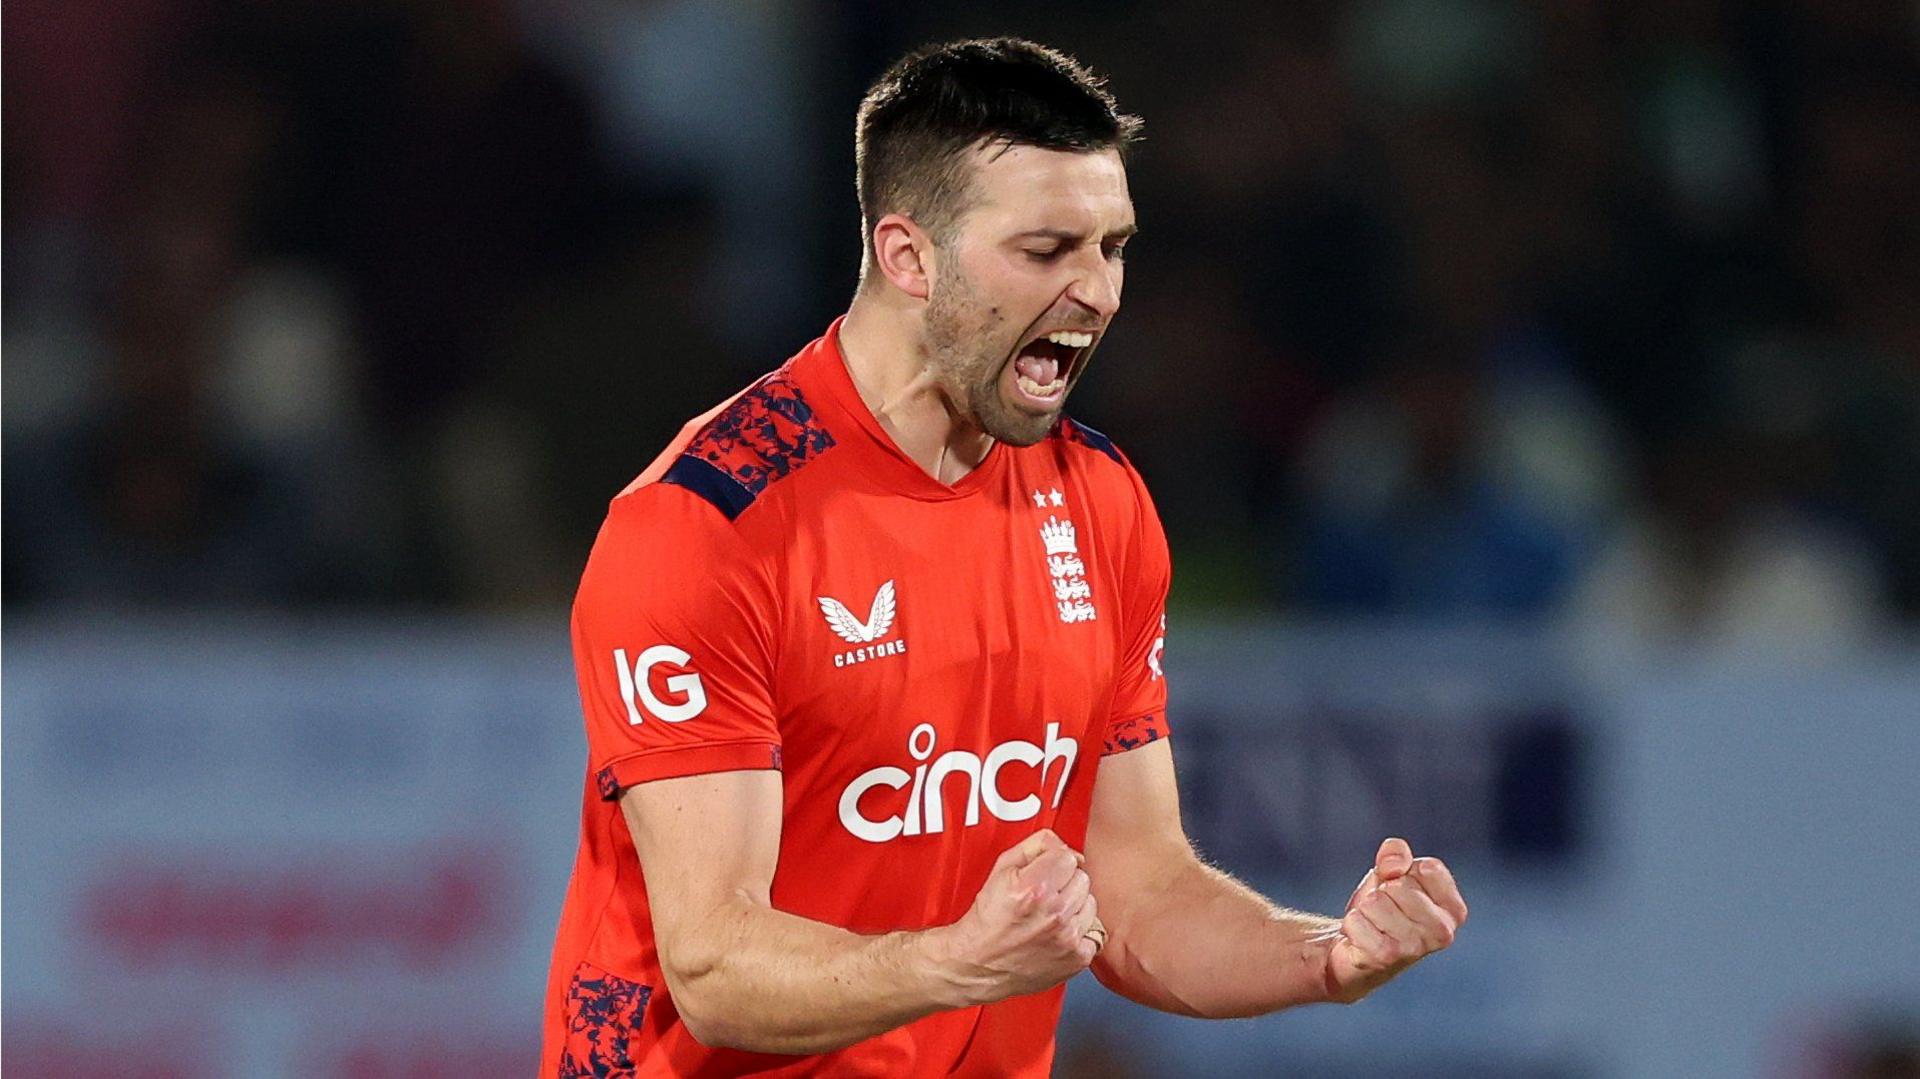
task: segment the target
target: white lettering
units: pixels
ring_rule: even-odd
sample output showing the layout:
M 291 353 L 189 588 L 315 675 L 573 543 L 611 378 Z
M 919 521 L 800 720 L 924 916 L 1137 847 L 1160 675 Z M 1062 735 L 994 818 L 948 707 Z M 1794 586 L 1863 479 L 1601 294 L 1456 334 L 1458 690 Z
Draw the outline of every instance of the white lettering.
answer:
M 1042 804 L 1038 795 L 1028 795 L 1016 800 L 1008 800 L 1001 793 L 997 776 L 1001 768 L 1010 761 L 1017 761 L 1032 766 L 1040 765 L 1045 758 L 1041 747 L 1030 742 L 1012 740 L 997 747 L 986 756 L 982 772 L 981 793 L 989 811 L 999 819 L 1012 822 L 1030 819 L 1038 814 Z
M 947 781 L 957 773 L 966 776 L 963 828 L 979 824 L 983 807 L 998 820 L 1015 822 L 1033 819 L 1041 813 L 1045 783 L 1056 762 L 1062 764 L 1050 804 L 1058 809 L 1078 757 L 1077 740 L 1061 735 L 1059 723 L 1047 723 L 1043 745 L 1015 738 L 992 748 L 984 758 L 966 750 L 951 750 L 936 756 L 937 730 L 929 723 L 915 726 L 908 737 L 908 753 L 916 764 L 912 772 L 893 766 L 877 767 L 859 775 L 841 792 L 838 815 L 852 836 L 874 844 L 905 836 L 942 833 L 946 828 L 945 797 Z M 883 786 L 899 791 L 910 787 L 902 810 L 881 820 L 870 817 L 860 808 L 860 800 L 872 789 Z M 1009 799 L 1001 785 L 1001 772 L 1008 764 L 1017 762 L 1035 770 L 1034 786 L 1040 791 Z
M 843 792 L 839 802 L 839 813 L 842 823 L 856 838 L 875 843 L 886 842 L 900 835 L 903 827 L 901 819 L 897 814 L 879 822 L 866 817 L 859 810 L 858 801 L 871 788 L 885 785 L 897 790 L 909 783 L 910 777 L 904 770 L 893 767 L 881 767 L 869 771 L 856 778 Z
M 833 661 L 836 668 L 845 667 L 875 659 L 883 658 L 904 653 L 907 649 L 907 644 L 904 638 L 875 645 L 865 646 L 835 654 Z
M 1060 775 L 1052 802 L 1052 807 L 1057 809 L 1063 797 L 1065 785 L 1077 758 L 1078 744 L 1074 739 L 1057 737 L 1059 724 L 1050 722 L 1047 726 L 1043 761 L 1040 767 L 1042 788 L 1044 789 L 1045 776 L 1056 761 L 1064 761 L 1065 765 Z
M 638 705 L 643 704 L 648 712 L 666 722 L 679 723 L 693 718 L 703 712 L 708 702 L 699 674 L 691 672 L 668 676 L 665 680 L 665 687 L 680 698 L 670 703 L 653 693 L 650 676 L 654 668 L 664 665 L 687 667 L 691 659 L 690 654 L 672 645 L 658 644 L 643 650 L 629 665 L 625 649 L 614 649 L 613 656 L 619 678 L 620 691 L 629 716 L 630 724 L 639 725 L 644 722 Z
M 921 835 L 922 811 L 922 798 L 927 769 L 924 763 L 915 769 L 913 776 L 913 787 L 909 797 L 903 835 Z M 924 762 L 931 754 L 937 739 L 937 733 L 932 725 L 923 723 L 915 727 L 908 739 L 909 754 L 916 760 Z M 925 740 L 924 747 L 919 743 L 924 734 Z
M 964 826 L 978 825 L 980 817 L 980 800 L 978 794 L 981 780 L 982 762 L 978 756 L 967 751 L 955 750 L 944 754 L 934 762 L 929 771 L 926 807 L 926 832 L 933 833 L 943 832 L 944 796 L 943 785 L 946 779 L 957 772 L 969 778 Z

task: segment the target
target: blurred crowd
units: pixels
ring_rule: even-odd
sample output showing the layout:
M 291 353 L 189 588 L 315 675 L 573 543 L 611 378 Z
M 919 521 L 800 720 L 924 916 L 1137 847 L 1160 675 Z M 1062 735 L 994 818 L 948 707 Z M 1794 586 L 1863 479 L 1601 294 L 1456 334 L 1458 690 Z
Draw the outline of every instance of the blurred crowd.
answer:
M 1114 436 L 1147 476 L 1173 540 L 1179 603 L 1303 614 L 1542 619 L 1649 642 L 1760 640 L 1821 653 L 1920 617 L 1920 16 L 1902 0 L 1503 3 L 1485 0 L 899 5 L 867 0 L 773 3 L 595 0 L 15 0 L 6 14 L 4 173 L 4 596 L 9 607 L 526 607 L 565 601 L 605 503 L 691 417 L 792 353 L 847 304 L 860 251 L 851 159 L 852 110 L 867 82 L 905 47 L 941 37 L 1016 32 L 1065 48 L 1108 75 L 1122 105 L 1148 122 L 1130 171 L 1143 234 L 1131 249 L 1125 307 L 1073 411 Z

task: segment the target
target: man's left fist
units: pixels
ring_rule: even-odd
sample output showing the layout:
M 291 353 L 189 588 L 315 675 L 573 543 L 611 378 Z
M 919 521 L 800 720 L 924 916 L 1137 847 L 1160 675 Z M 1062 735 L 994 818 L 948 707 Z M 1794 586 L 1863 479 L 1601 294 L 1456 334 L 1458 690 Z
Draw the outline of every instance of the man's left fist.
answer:
M 1327 989 L 1334 1000 L 1354 1002 L 1428 955 L 1450 946 L 1469 911 L 1450 872 L 1438 858 L 1414 858 L 1407 842 L 1395 837 L 1382 842 L 1373 865 L 1351 895 L 1327 960 Z

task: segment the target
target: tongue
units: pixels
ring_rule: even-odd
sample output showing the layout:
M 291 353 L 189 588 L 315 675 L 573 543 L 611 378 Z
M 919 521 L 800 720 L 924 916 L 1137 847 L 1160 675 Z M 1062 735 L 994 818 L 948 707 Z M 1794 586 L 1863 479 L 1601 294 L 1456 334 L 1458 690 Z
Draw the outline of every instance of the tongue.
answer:
M 1057 377 L 1059 366 L 1058 358 L 1052 354 L 1051 347 L 1042 341 L 1025 350 L 1017 356 L 1015 363 L 1016 371 L 1042 386 L 1050 385 Z

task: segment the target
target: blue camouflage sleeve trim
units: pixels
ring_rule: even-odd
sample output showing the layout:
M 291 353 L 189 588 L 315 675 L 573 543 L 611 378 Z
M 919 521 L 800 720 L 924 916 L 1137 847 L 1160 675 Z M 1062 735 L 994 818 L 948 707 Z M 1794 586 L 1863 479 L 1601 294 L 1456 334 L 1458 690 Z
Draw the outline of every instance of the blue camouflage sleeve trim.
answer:
M 1109 755 L 1136 749 L 1167 737 L 1170 733 L 1164 713 L 1151 713 L 1111 724 L 1105 737 L 1102 754 Z

